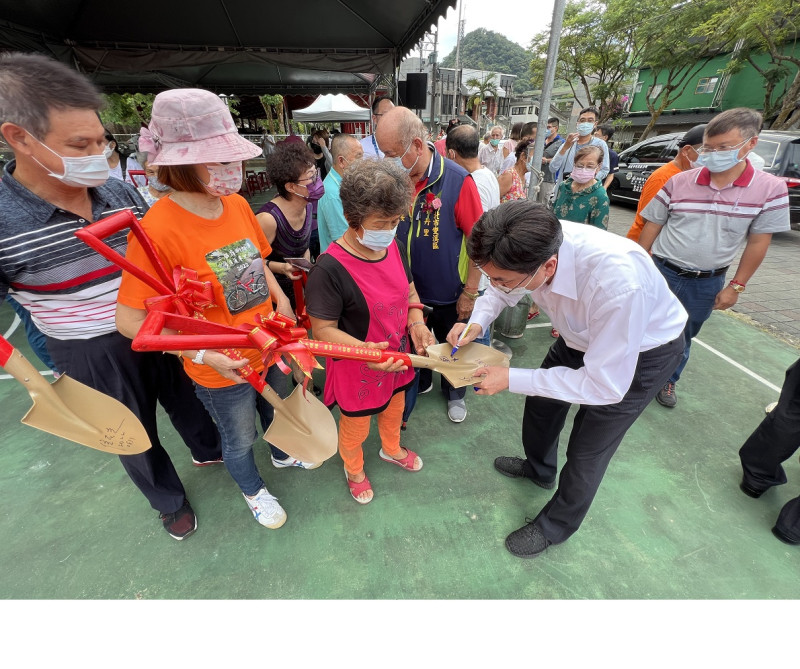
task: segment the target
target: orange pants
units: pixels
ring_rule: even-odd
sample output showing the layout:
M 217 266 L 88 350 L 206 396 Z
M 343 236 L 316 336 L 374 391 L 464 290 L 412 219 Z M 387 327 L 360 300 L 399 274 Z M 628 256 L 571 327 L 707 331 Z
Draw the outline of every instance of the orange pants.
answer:
M 362 446 L 369 433 L 371 416 L 352 417 L 340 413 L 339 424 L 339 451 L 348 474 L 359 474 L 363 469 L 364 465 L 363 450 Z M 377 415 L 377 419 L 381 443 L 384 453 L 392 457 L 397 457 L 401 454 L 400 437 L 402 419 L 405 403 L 405 392 L 397 392 L 393 397 L 386 409 Z

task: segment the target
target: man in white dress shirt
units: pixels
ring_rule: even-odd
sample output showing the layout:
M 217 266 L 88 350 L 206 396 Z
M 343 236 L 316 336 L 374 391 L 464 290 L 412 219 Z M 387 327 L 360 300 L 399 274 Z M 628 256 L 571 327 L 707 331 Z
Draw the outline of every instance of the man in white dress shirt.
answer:
M 479 219 L 468 242 L 468 255 L 492 281 L 484 296 L 478 299 L 469 322 L 474 325 L 461 344 L 475 339 L 507 305 L 515 305 L 526 292 L 547 312 L 560 335 L 538 369 L 487 367 L 477 371 L 483 377 L 478 394 L 491 395 L 506 390 L 527 396 L 523 418 L 522 440 L 526 458 L 498 457 L 494 467 L 505 476 L 527 478 L 541 488 L 557 490 L 535 519 L 506 537 L 507 550 L 519 557 L 536 557 L 552 544 L 562 543 L 578 529 L 589 508 L 610 460 L 627 431 L 673 371 L 684 350 L 682 332 L 688 316 L 647 253 L 631 241 L 591 226 L 559 221 L 545 206 L 521 200 L 502 204 Z M 558 441 L 571 404 L 580 404 L 569 439 L 564 467 L 556 481 Z M 467 325 L 456 323 L 446 339 L 453 344 Z
M 373 134 L 366 136 L 360 140 L 363 150 L 363 157 L 373 159 L 384 159 L 384 154 L 379 148 L 374 134 L 383 115 L 395 106 L 387 96 L 374 99 L 372 107 L 372 126 Z

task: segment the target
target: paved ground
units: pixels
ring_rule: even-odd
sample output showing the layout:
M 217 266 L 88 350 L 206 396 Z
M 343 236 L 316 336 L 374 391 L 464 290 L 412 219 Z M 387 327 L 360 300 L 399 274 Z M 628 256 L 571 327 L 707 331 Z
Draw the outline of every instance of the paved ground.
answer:
M 796 348 L 800 348 L 800 291 L 797 286 L 800 275 L 800 231 L 791 231 L 774 235 L 766 258 L 734 308 L 730 310 L 746 321 L 751 321 L 765 331 L 775 335 Z M 609 230 L 620 235 L 625 235 L 634 218 L 635 210 L 621 205 L 612 205 Z

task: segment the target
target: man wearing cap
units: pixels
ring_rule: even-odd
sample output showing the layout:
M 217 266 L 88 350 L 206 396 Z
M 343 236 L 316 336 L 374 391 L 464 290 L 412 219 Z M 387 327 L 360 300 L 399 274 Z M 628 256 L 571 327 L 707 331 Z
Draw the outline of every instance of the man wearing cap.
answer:
M 648 177 L 643 186 L 640 195 L 635 219 L 626 236 L 633 241 L 637 241 L 645 222 L 640 213 L 645 207 L 667 182 L 670 178 L 679 173 L 695 167 L 698 156 L 698 151 L 702 144 L 706 124 L 700 124 L 690 129 L 678 142 L 679 152 L 673 160 L 658 168 Z
M 195 466 L 222 463 L 218 432 L 175 358 L 157 353 L 136 353 L 115 327 L 115 310 L 121 271 L 74 237 L 74 232 L 94 221 L 127 209 L 140 218 L 148 208 L 134 186 L 109 177 L 104 130 L 96 111 L 104 104 L 101 95 L 84 77 L 60 63 L 40 55 L 9 53 L 0 56 L 0 131 L 15 153 L 0 183 L 0 299 L 9 291 L 31 314 L 36 325 L 47 336 L 47 348 L 59 371 L 124 403 L 142 421 L 153 447 L 141 454 L 119 457 L 128 475 L 160 515 L 165 530 L 178 541 L 194 532 L 198 523 L 177 473 L 159 439 L 156 418 L 157 403 L 161 403 L 189 449 Z M 106 243 L 124 256 L 127 235 L 126 230 L 106 239 Z M 115 519 L 123 511 L 111 507 L 106 512 Z M 42 505 L 53 503 L 43 494 Z
M 689 314 L 684 333 L 685 346 L 681 362 L 655 399 L 663 406 L 673 409 L 677 402 L 675 387 L 689 358 L 691 342 L 714 310 L 725 310 L 734 305 L 765 257 L 773 233 L 790 230 L 787 184 L 777 177 L 755 169 L 745 157 L 755 148 L 762 125 L 761 114 L 745 107 L 723 111 L 706 125 L 697 161 L 702 168 L 683 172 L 672 177 L 640 213 L 645 221 L 638 243 L 652 254 L 653 260 Z M 731 280 L 726 283 L 726 274 L 744 243 L 744 250 Z
M 384 154 L 379 147 L 375 136 L 380 120 L 388 111 L 394 107 L 393 102 L 387 97 L 379 97 L 374 100 L 372 106 L 372 122 L 373 134 L 366 136 L 360 140 L 363 148 L 363 157 L 373 159 L 382 159 Z

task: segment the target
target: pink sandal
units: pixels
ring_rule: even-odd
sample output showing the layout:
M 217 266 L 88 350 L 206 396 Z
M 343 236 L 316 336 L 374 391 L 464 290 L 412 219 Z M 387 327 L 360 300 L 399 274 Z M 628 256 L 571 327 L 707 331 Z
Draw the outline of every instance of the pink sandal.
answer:
M 370 502 L 374 499 L 374 492 L 372 497 L 366 500 L 359 499 L 359 495 L 368 490 L 372 490 L 370 482 L 366 475 L 363 481 L 357 483 L 350 480 L 346 468 L 345 471 L 346 479 L 351 495 L 354 500 L 360 504 L 366 504 Z
M 407 456 L 400 460 L 393 458 L 385 453 L 381 447 L 379 453 L 379 457 L 384 461 L 395 464 L 411 472 L 418 472 L 422 467 L 422 461 L 420 458 L 420 467 L 417 469 L 414 468 L 414 463 L 418 455 L 410 449 L 407 449 Z

